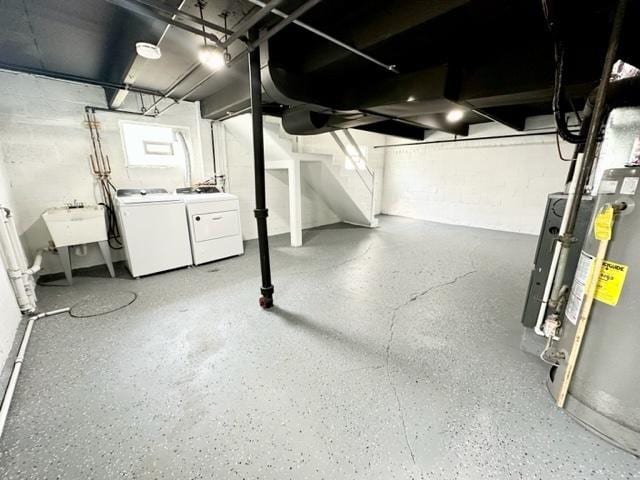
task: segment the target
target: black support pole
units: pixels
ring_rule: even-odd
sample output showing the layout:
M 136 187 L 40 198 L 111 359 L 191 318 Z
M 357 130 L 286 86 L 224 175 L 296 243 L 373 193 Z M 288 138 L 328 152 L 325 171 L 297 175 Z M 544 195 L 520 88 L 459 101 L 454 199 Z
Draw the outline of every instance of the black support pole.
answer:
M 255 188 L 256 206 L 254 212 L 257 224 L 258 241 L 261 269 L 262 282 L 260 302 L 261 307 L 267 309 L 273 306 L 273 294 L 274 288 L 271 282 L 271 275 L 269 249 L 267 225 L 268 209 L 266 208 L 265 187 L 264 142 L 263 135 L 262 92 L 260 68 L 260 58 L 259 47 L 249 52 L 250 87 L 253 143 Z M 255 27 L 248 31 L 250 43 L 258 41 L 259 32 Z

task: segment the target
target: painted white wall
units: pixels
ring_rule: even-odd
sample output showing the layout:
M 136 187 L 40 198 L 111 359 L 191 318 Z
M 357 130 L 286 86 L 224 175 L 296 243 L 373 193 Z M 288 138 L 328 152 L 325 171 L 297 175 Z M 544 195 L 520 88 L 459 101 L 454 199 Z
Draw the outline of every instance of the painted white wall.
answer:
M 0 362 L 0 370 L 5 363 L 12 346 L 17 328 L 21 319 L 21 315 L 15 298 L 13 289 L 10 283 L 2 257 L 0 254 Z M 0 161 L 0 205 L 11 209 L 14 208 L 10 183 L 5 170 L 4 164 Z
M 40 215 L 47 209 L 77 200 L 88 204 L 97 203 L 100 199 L 90 168 L 91 141 L 85 122 L 84 106 L 106 107 L 104 91 L 99 87 L 77 84 L 10 72 L 0 72 L 0 159 L 13 186 L 17 224 L 28 254 L 32 258 L 37 249 L 47 245 L 50 237 Z M 184 170 L 175 168 L 127 167 L 120 134 L 120 121 L 149 123 L 186 128 L 191 145 L 191 172 L 193 181 L 209 178 L 213 171 L 210 123 L 200 117 L 199 105 L 186 102 L 175 106 L 157 119 L 97 111 L 105 153 L 110 157 L 113 182 L 117 188 L 136 188 L 161 187 L 172 189 L 185 185 Z M 225 137 L 229 191 L 240 196 L 243 233 L 247 240 L 257 237 L 254 215 L 254 186 L 250 120 L 248 114 L 225 122 Z M 272 235 L 289 232 L 288 180 L 285 172 L 271 171 L 267 174 L 267 200 L 270 211 L 269 232 Z M 302 191 L 303 229 L 340 221 L 318 194 L 303 181 Z M 103 264 L 96 246 L 90 246 L 86 257 L 72 256 L 73 268 Z M 266 148 L 267 159 L 291 153 L 290 137 L 282 139 L 281 148 Z M 62 268 L 58 258 L 52 254 L 46 254 L 43 264 L 43 273 L 60 272 Z M 123 109 L 138 110 L 138 96 L 129 95 Z M 123 259 L 122 251 L 112 252 L 115 261 Z M 320 150 L 337 147 L 325 139 L 325 145 Z M 382 152 L 376 162 L 383 162 Z M 382 183 L 381 169 L 377 182 Z
M 30 257 L 39 248 L 47 245 L 50 237 L 40 216 L 48 208 L 63 205 L 76 199 L 87 204 L 96 204 L 99 200 L 89 163 L 91 145 L 89 133 L 85 123 L 84 106 L 106 107 L 103 88 L 41 78 L 23 74 L 0 72 L 0 157 L 13 186 L 18 227 Z M 208 122 L 201 120 L 198 105 L 186 102 L 175 106 L 157 119 L 102 112 L 96 114 L 100 124 L 104 150 L 111 160 L 113 182 L 117 188 L 165 187 L 169 189 L 184 186 L 184 169 L 148 167 L 127 168 L 121 141 L 119 121 L 135 121 L 188 128 L 190 144 L 192 178 L 195 182 L 210 174 L 211 166 L 210 136 Z M 72 256 L 73 268 L 101 264 L 103 260 L 95 246 L 91 246 L 86 257 Z M 43 264 L 45 273 L 62 271 L 58 257 L 47 254 Z M 123 109 L 138 109 L 136 95 L 129 95 Z M 113 252 L 114 260 L 123 259 L 122 252 Z
M 253 213 L 255 200 L 251 120 L 249 115 L 240 115 L 224 122 L 229 192 L 238 196 L 240 200 L 241 220 L 244 239 L 253 239 L 257 237 L 256 222 Z M 270 236 L 289 232 L 289 197 L 287 172 L 283 170 L 268 170 L 265 177 L 266 183 L 266 198 L 269 211 L 268 226 Z M 318 194 L 305 182 L 303 176 L 301 180 L 302 200 L 302 227 L 307 228 L 339 222 L 338 218 Z M 265 161 L 280 160 L 291 153 L 293 137 L 283 134 L 285 138 L 275 138 L 268 125 L 265 130 Z
M 563 190 L 569 163 L 559 160 L 554 136 L 510 138 L 454 144 L 426 145 L 386 148 L 383 205 L 383 213 L 446 223 L 533 234 L 538 234 L 548 193 Z M 511 134 L 515 133 L 497 124 L 483 124 L 471 128 L 470 137 Z M 527 121 L 527 129 L 554 127 L 550 117 L 533 117 Z M 560 143 L 565 157 L 571 157 L 571 145 Z M 436 134 L 427 139 L 434 140 L 452 138 L 445 134 Z M 402 143 L 396 139 L 390 139 L 389 144 Z

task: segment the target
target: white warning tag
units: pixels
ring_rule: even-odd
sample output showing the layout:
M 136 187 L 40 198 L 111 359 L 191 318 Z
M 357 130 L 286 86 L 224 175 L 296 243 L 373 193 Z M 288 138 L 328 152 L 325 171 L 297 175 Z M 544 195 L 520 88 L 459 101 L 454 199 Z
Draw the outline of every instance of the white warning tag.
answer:
M 629 195 L 635 195 L 639 183 L 640 177 L 625 177 L 622 183 L 621 189 L 620 190 L 620 194 Z
M 598 192 L 600 194 L 611 194 L 616 192 L 618 185 L 618 181 L 612 180 L 602 180 L 599 187 Z
M 581 310 L 587 283 L 591 275 L 592 266 L 594 257 L 582 251 L 577 268 L 573 284 L 565 311 L 565 316 L 572 324 L 576 325 Z

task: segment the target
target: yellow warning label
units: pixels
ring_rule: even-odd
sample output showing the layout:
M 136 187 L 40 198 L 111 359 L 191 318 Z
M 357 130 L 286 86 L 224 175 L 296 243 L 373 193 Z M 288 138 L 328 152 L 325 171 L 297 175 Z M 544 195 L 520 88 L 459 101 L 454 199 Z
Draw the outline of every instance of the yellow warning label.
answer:
M 604 261 L 601 270 L 595 293 L 594 298 L 599 301 L 612 306 L 616 306 L 620 297 L 626 277 L 628 266 L 608 261 Z
M 597 240 L 611 240 L 614 211 L 613 207 L 607 203 L 596 216 L 594 224 L 594 235 Z

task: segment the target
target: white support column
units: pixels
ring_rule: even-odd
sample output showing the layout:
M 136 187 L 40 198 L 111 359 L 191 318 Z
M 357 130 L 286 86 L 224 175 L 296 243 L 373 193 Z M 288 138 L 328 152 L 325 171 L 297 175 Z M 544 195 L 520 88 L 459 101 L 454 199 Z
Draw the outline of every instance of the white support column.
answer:
M 291 160 L 288 170 L 289 186 L 290 229 L 291 246 L 296 247 L 302 246 L 302 227 L 301 196 L 300 159 L 295 158 Z

